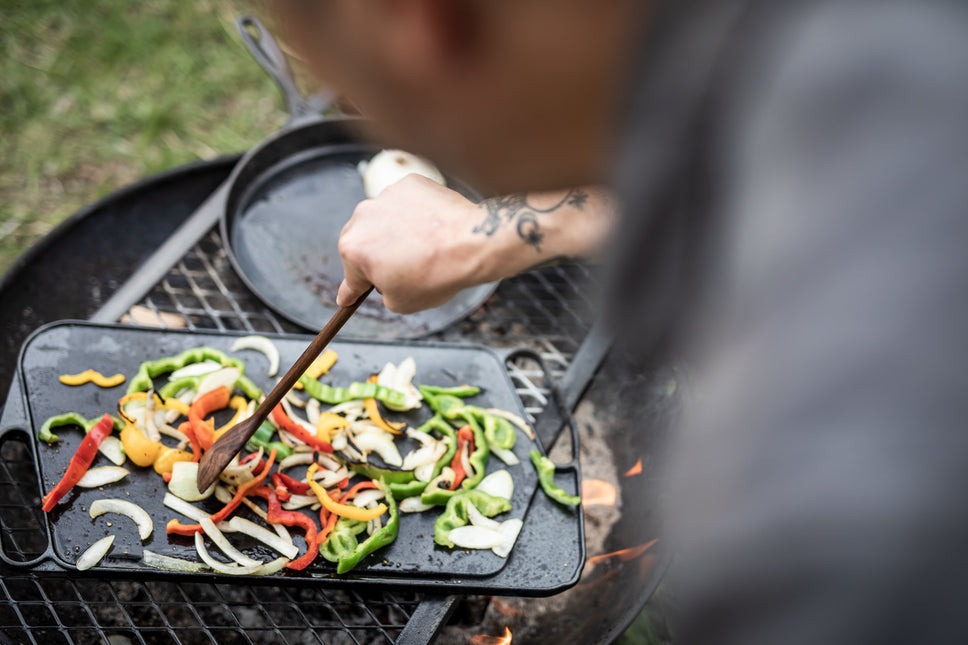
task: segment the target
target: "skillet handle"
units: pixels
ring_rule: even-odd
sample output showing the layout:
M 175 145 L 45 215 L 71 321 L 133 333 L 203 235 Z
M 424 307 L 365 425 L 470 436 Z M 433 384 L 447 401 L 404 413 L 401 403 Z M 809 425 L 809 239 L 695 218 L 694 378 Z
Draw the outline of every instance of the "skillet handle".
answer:
M 241 16 L 236 22 L 238 30 L 249 52 L 278 85 L 285 101 L 290 117 L 290 122 L 312 116 L 317 116 L 328 107 L 333 99 L 324 93 L 312 99 L 305 97 L 296 82 L 290 65 L 278 43 L 262 22 L 252 16 Z

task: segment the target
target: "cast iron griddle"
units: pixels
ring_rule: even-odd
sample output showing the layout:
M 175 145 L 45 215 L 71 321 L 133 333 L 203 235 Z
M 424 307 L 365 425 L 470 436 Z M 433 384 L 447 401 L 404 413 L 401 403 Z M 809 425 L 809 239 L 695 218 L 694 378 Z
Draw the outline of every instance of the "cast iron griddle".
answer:
M 265 579 L 311 580 L 321 578 L 388 584 L 475 589 L 544 595 L 574 584 L 584 557 L 581 514 L 562 509 L 531 514 L 528 507 L 543 496 L 533 497 L 537 480 L 527 454 L 534 445 L 521 434 L 514 449 L 522 463 L 508 468 L 515 482 L 512 511 L 503 517 L 524 517 L 526 525 L 508 562 L 487 551 L 448 550 L 433 544 L 433 524 L 438 512 L 401 515 L 400 533 L 394 544 L 375 553 L 349 575 L 336 577 L 333 565 L 320 558 L 306 573 L 286 572 Z M 47 416 L 73 410 L 88 418 L 113 411 L 126 386 L 105 389 L 94 386 L 66 387 L 56 377 L 90 368 L 109 374 L 119 371 L 130 377 L 142 360 L 174 354 L 187 348 L 206 344 L 228 352 L 234 336 L 59 322 L 41 330 L 25 343 L 18 370 L 27 410 L 21 426 L 33 434 Z M 164 481 L 150 469 L 143 469 L 128 463 L 129 477 L 100 491 L 75 489 L 47 516 L 52 548 L 33 565 L 36 570 L 71 568 L 80 552 L 96 540 L 112 532 L 116 535 L 113 550 L 95 570 L 106 574 L 159 573 L 140 562 L 143 547 L 162 554 L 194 560 L 198 559 L 191 539 L 164 534 L 165 522 L 178 515 L 163 506 Z M 500 359 L 485 347 L 361 341 L 333 343 L 341 359 L 324 381 L 336 385 L 362 380 L 385 365 L 413 355 L 418 367 L 416 382 L 444 385 L 474 383 L 485 390 L 470 402 L 507 409 L 522 415 L 520 403 Z M 81 439 L 80 430 L 63 428 L 59 443 L 51 446 L 35 440 L 40 490 L 47 491 L 58 481 Z M 155 523 L 153 534 L 142 544 L 132 522 L 126 517 L 105 515 L 93 520 L 86 513 L 91 502 L 100 496 L 134 500 L 149 512 Z M 245 361 L 248 375 L 265 390 L 272 384 L 266 375 L 267 360 L 257 352 L 247 351 L 234 354 Z M 303 351 L 307 337 L 274 337 L 284 366 Z M 244 536 L 231 533 L 230 540 L 253 557 L 268 561 L 277 555 Z M 417 425 L 430 416 L 428 409 L 393 416 Z M 213 513 L 222 505 L 212 498 L 198 504 Z M 575 478 L 565 475 L 559 483 L 567 489 L 577 489 Z M 238 578 L 213 574 L 177 574 L 234 581 Z M 531 555 L 521 554 L 525 538 L 534 541 Z M 4 411 L 3 433 L 16 426 Z M 488 472 L 506 466 L 491 459 Z M 298 529 L 292 531 L 298 545 L 303 546 Z M 100 455 L 94 465 L 105 465 L 109 462 Z M 558 571 L 549 585 L 548 573 Z
M 340 233 L 358 203 L 366 197 L 357 164 L 372 157 L 380 148 L 367 144 L 338 138 L 345 135 L 335 121 L 304 125 L 315 137 L 329 141 L 317 141 L 305 134 L 287 146 L 288 138 L 282 138 L 276 148 L 287 148 L 280 161 L 266 160 L 244 177 L 244 190 L 227 201 L 221 229 L 233 265 L 251 290 L 278 313 L 311 330 L 319 329 L 336 311 L 335 296 L 344 272 L 337 246 Z M 466 288 L 448 302 L 436 308 L 404 316 L 386 310 L 379 295 L 374 292 L 346 324 L 343 331 L 345 337 L 373 339 L 416 338 L 442 329 L 477 309 L 495 289 L 495 283 Z M 472 200 L 478 196 L 464 185 L 449 177 L 448 186 Z M 273 148 L 264 155 L 268 157 L 278 153 Z

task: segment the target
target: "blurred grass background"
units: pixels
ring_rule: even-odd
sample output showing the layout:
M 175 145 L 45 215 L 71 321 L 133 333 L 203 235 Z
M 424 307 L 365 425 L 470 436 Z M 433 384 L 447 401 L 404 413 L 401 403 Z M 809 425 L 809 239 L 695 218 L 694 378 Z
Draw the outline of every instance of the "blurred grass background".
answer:
M 0 275 L 18 255 L 67 216 L 106 193 L 146 175 L 187 162 L 247 149 L 280 127 L 286 117 L 275 85 L 246 51 L 235 29 L 234 19 L 245 12 L 265 16 L 264 0 L 69 0 L 4 0 L 0 5 Z

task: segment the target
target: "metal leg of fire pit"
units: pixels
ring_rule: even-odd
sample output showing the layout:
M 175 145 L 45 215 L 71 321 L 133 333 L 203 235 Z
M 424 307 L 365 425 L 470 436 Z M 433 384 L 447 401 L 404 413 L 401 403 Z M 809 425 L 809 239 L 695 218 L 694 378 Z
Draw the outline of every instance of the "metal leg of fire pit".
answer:
M 458 599 L 454 596 L 448 596 L 426 595 L 412 614 L 410 619 L 396 640 L 396 645 L 423 645 L 434 641 L 442 628 L 448 621 L 456 606 Z

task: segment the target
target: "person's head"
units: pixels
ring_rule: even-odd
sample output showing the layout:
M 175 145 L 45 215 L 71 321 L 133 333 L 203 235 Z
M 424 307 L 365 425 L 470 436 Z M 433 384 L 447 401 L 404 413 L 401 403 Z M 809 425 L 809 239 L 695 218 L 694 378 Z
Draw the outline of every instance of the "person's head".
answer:
M 456 174 L 489 191 L 516 191 L 576 185 L 600 180 L 607 169 L 607 159 L 624 77 L 627 48 L 638 29 L 642 0 L 275 0 L 285 30 L 314 74 L 355 102 L 373 120 L 373 133 L 383 144 L 424 154 Z

